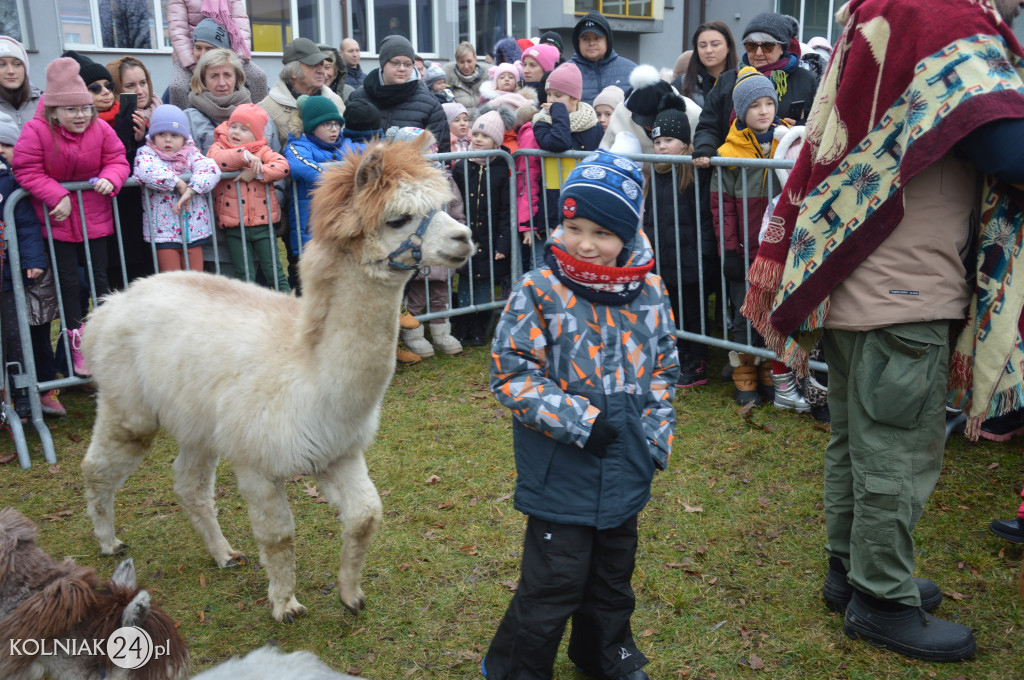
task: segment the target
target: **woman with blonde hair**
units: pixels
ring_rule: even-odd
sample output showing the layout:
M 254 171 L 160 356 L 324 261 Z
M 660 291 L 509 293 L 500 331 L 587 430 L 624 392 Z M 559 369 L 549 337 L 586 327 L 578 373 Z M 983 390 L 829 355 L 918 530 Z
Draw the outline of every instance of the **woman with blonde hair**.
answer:
M 471 43 L 463 41 L 457 47 L 455 53 L 455 61 L 445 65 L 446 80 L 454 95 L 454 101 L 466 107 L 470 120 L 475 119 L 480 96 L 480 87 L 486 79 L 486 71 L 482 65 L 478 64 L 475 47 Z
M 185 111 L 195 144 L 205 154 L 214 141 L 214 130 L 220 124 L 228 120 L 236 107 L 241 104 L 252 103 L 250 92 L 245 87 L 245 74 L 241 59 L 229 50 L 220 48 L 206 52 L 201 56 L 192 75 L 188 100 L 188 107 Z M 266 137 L 276 152 L 280 149 L 273 120 L 267 122 Z

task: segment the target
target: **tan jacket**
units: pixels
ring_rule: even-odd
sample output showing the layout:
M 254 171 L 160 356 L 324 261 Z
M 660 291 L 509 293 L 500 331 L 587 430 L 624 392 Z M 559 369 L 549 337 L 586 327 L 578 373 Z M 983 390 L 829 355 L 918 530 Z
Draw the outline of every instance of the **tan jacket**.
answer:
M 279 79 L 270 90 L 268 95 L 256 104 L 266 111 L 269 117 L 275 124 L 281 149 L 286 145 L 289 135 L 297 137 L 303 135 L 303 127 L 300 112 L 297 107 L 296 100 L 292 95 L 287 85 Z M 345 105 L 340 96 L 325 85 L 322 89 L 320 94 L 330 99 L 338 108 L 339 112 L 344 116 Z
M 972 164 L 949 153 L 910 181 L 904 189 L 904 217 L 898 227 L 831 293 L 829 310 L 825 322 L 827 328 L 843 330 L 864 331 L 902 323 L 965 318 L 971 292 L 964 263 L 971 256 L 968 251 L 978 230 L 978 207 L 980 203 L 980 175 Z

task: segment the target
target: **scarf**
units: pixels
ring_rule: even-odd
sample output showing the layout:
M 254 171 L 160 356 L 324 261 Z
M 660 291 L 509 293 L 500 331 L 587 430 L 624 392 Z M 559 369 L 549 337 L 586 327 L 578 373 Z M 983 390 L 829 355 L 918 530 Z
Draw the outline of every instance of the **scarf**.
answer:
M 247 62 L 252 58 L 248 43 L 231 12 L 231 0 L 202 0 L 201 7 L 201 12 L 203 16 L 211 18 L 228 32 L 232 49 L 243 61 Z
M 410 80 L 405 83 L 383 85 L 380 79 L 380 69 L 374 69 L 365 78 L 363 87 L 372 103 L 383 109 L 390 109 L 408 104 L 414 97 L 420 85 L 421 80 Z
M 198 148 L 194 143 L 190 136 L 184 145 L 178 151 L 173 154 L 166 154 L 155 146 L 152 140 L 147 137 L 146 142 L 146 146 L 156 153 L 156 155 L 168 164 L 174 174 L 179 175 L 183 173 L 189 166 L 189 158 L 193 155 L 202 155 Z
M 742 310 L 780 358 L 806 375 L 808 350 L 823 329 L 828 309 L 828 295 L 903 221 L 903 186 L 977 127 L 996 119 L 1024 117 L 1024 52 L 989 0 L 948 0 L 939 12 L 929 0 L 852 0 L 841 13 L 846 26 L 815 98 L 805 142 L 749 272 L 750 288 Z M 1024 266 L 1022 203 L 1013 202 L 1016 191 L 991 177 L 984 177 L 980 234 L 973 275 L 974 287 L 968 315 L 955 346 L 950 366 L 951 399 L 968 412 L 967 436 L 976 439 L 983 420 L 1024 405 L 1020 376 L 1024 370 L 1024 352 L 1017 326 L 1024 300 L 1024 284 L 1013 285 L 1013 272 Z M 915 41 L 891 29 L 886 17 L 901 17 L 914 31 Z
M 570 124 L 570 132 L 575 133 L 582 132 L 598 124 L 597 116 L 592 106 L 584 102 L 579 102 L 577 110 L 569 114 Z M 542 110 L 534 116 L 533 120 L 534 126 L 539 122 L 553 123 L 552 119 L 547 111 Z
M 643 232 L 639 232 L 633 243 L 626 245 L 619 257 L 622 262 L 614 266 L 605 266 L 582 262 L 565 252 L 561 237 L 563 232 L 560 226 L 552 236 L 546 247 L 545 262 L 567 287 L 582 298 L 593 303 L 617 306 L 627 304 L 636 298 L 642 291 L 646 275 L 653 269 L 654 261 L 650 244 Z
M 345 127 L 342 131 L 343 137 L 355 143 L 359 143 L 366 144 L 371 142 L 375 139 L 384 137 L 384 133 L 382 129 L 364 130 L 355 130 Z
M 101 112 L 97 110 L 97 117 L 102 120 L 113 126 L 114 120 L 120 110 L 119 101 L 115 100 L 114 104 L 108 110 Z
M 252 103 L 249 91 L 244 87 L 227 96 L 221 97 L 215 96 L 206 89 L 200 95 L 190 91 L 188 97 L 189 106 L 196 109 L 216 124 L 222 123 L 228 120 L 231 114 L 239 104 Z
M 758 71 L 763 74 L 771 80 L 780 99 L 785 95 L 788 90 L 788 74 L 794 72 L 799 66 L 800 61 L 798 57 L 788 52 L 784 52 L 781 58 L 774 62 L 761 66 L 754 66 Z M 748 55 L 744 54 L 741 59 L 741 66 L 753 66 L 749 62 Z
M 484 76 L 485 72 L 482 66 L 478 63 L 473 74 L 467 76 L 462 73 L 456 64 L 451 70 L 453 75 L 456 77 L 469 88 L 470 88 Z

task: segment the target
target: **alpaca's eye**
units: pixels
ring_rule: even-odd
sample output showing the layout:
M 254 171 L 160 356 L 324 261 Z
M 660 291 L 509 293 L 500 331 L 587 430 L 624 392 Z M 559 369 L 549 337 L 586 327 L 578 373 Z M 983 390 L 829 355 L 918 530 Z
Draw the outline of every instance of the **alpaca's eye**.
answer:
M 408 214 L 404 214 L 390 219 L 386 222 L 389 227 L 393 229 L 399 229 L 403 227 L 408 224 L 412 220 L 412 216 Z

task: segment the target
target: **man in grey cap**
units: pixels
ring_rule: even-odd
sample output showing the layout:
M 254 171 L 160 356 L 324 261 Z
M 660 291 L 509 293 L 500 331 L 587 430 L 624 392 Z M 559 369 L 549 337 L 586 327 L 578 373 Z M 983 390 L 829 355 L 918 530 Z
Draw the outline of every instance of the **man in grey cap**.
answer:
M 268 95 L 258 105 L 264 109 L 275 125 L 283 148 L 290 134 L 300 136 L 303 130 L 301 116 L 296 103 L 297 98 L 302 95 L 321 95 L 328 98 L 338 107 L 339 113 L 343 114 L 345 106 L 341 98 L 326 83 L 326 63 L 331 57 L 320 49 L 315 42 L 306 38 L 297 38 L 284 47 L 282 61 L 284 65 L 279 75 L 279 80 L 271 89 Z

